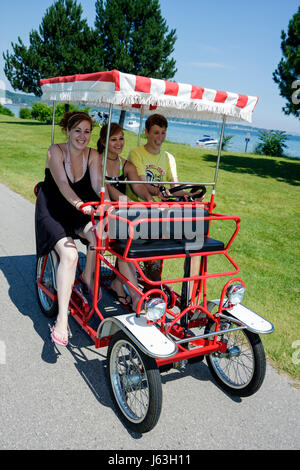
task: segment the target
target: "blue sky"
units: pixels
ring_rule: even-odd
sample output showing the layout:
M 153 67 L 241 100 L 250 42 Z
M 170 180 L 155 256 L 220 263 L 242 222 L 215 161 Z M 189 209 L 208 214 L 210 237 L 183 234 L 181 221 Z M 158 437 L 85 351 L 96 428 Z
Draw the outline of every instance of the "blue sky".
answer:
M 281 29 L 287 30 L 288 22 L 297 11 L 300 0 L 216 0 L 212 1 L 194 0 L 160 0 L 162 14 L 170 29 L 175 27 L 177 34 L 174 55 L 178 70 L 174 79 L 178 81 L 215 89 L 259 96 L 259 100 L 253 115 L 253 126 L 277 129 L 300 133 L 300 121 L 294 117 L 284 115 L 281 109 L 285 102 L 279 95 L 279 89 L 272 79 L 272 74 L 281 59 L 280 39 Z M 12 90 L 3 72 L 4 62 L 1 52 L 11 50 L 11 42 L 16 43 L 19 35 L 27 46 L 31 29 L 37 29 L 48 7 L 52 4 L 53 0 L 12 0 L 1 3 L 0 36 L 1 51 L 0 64 L 0 79 L 5 82 L 7 89 Z M 76 0 L 82 5 L 83 15 L 92 27 L 94 23 L 95 13 L 95 0 Z

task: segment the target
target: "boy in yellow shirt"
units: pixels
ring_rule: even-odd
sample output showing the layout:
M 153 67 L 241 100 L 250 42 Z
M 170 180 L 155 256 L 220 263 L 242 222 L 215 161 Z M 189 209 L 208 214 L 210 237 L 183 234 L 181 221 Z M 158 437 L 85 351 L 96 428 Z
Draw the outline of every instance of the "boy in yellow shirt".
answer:
M 136 167 L 139 178 L 143 181 L 149 181 L 147 188 L 151 195 L 158 200 L 162 196 L 159 190 L 159 183 L 152 185 L 150 181 L 167 181 L 178 182 L 175 158 L 169 153 L 161 149 L 161 147 L 166 137 L 168 123 L 165 117 L 158 114 L 154 114 L 147 118 L 145 125 L 145 134 L 148 142 L 143 146 L 136 147 L 130 151 L 128 158 Z M 127 196 L 131 199 L 136 201 L 140 200 L 136 194 L 132 190 L 128 184 Z M 176 186 L 171 183 L 171 187 Z

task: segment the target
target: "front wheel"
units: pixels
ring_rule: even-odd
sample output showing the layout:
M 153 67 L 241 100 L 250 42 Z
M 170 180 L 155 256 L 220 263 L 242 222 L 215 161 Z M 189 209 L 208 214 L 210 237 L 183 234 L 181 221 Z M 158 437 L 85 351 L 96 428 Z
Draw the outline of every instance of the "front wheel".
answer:
M 124 332 L 118 331 L 113 337 L 109 345 L 107 361 L 108 365 L 108 373 L 114 401 L 121 413 L 121 417 L 127 426 L 132 430 L 139 433 L 147 432 L 154 428 L 160 416 L 162 404 L 162 390 L 160 374 L 155 360 L 144 354 Z
M 266 368 L 266 362 L 264 350 L 262 343 L 258 334 L 253 333 L 245 329 L 225 333 L 223 338 L 227 343 L 227 348 L 225 353 L 216 352 L 211 354 L 206 357 L 207 364 L 214 378 L 220 387 L 230 394 L 237 396 L 244 397 L 252 395 L 257 392 L 264 380 Z M 233 321 L 226 325 L 230 328 L 237 326 Z M 220 335 L 219 339 L 222 340 Z

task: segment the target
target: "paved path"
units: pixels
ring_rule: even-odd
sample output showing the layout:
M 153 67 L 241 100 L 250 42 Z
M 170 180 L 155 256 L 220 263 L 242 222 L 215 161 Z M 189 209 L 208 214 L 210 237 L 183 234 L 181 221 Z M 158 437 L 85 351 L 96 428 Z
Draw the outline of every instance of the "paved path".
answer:
M 265 382 L 257 394 L 246 399 L 231 398 L 218 388 L 212 379 L 205 362 L 192 366 L 183 374 L 175 370 L 162 374 L 163 394 L 163 407 L 160 419 L 155 429 L 144 435 L 133 434 L 124 427 L 114 412 L 106 378 L 106 349 L 95 349 L 89 337 L 71 320 L 72 337 L 70 347 L 55 349 L 49 339 L 48 321 L 40 312 L 35 295 L 34 277 L 35 257 L 34 222 L 34 206 L 30 203 L 0 184 L 0 296 L 1 300 L 0 331 L 0 449 L 78 449 L 133 450 L 152 449 L 164 450 L 203 449 L 299 449 L 300 430 L 299 407 L 300 391 L 294 388 L 285 377 L 279 375 L 268 365 Z

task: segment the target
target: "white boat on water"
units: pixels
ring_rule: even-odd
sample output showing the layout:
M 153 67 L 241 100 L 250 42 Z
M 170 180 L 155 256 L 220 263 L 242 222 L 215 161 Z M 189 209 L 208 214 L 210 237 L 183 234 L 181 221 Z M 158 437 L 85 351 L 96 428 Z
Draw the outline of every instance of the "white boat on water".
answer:
M 135 120 L 129 120 L 127 124 L 126 123 L 126 127 L 134 128 L 139 127 L 139 122 Z
M 215 146 L 218 144 L 218 140 L 216 139 L 214 139 L 207 135 L 206 136 L 205 134 L 203 139 L 198 139 L 196 142 L 197 145 L 201 147 L 208 147 Z

